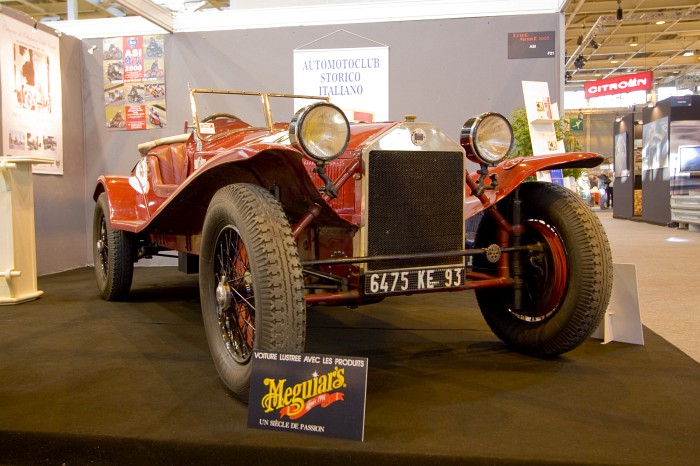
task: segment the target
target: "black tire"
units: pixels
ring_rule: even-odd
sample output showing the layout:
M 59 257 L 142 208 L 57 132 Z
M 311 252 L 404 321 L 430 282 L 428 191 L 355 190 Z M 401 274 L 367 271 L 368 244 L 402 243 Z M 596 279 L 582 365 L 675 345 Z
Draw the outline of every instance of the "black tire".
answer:
M 522 202 L 522 218 L 525 229 L 521 244 L 543 243 L 543 253 L 529 255 L 524 252 L 523 294 L 521 310 L 513 310 L 513 293 L 511 289 L 494 288 L 477 290 L 476 297 L 484 318 L 494 333 L 512 349 L 527 354 L 543 357 L 554 356 L 570 351 L 585 341 L 601 322 L 611 296 L 613 267 L 611 252 L 602 224 L 589 207 L 572 191 L 554 184 L 534 182 L 522 184 L 519 189 Z M 478 227 L 475 246 L 482 248 L 496 242 L 496 224 L 487 213 Z M 497 264 L 491 264 L 481 255 L 474 260 L 474 271 L 495 273 Z M 498 203 L 499 210 L 509 218 L 511 214 L 512 195 Z
M 106 193 L 102 193 L 98 198 L 94 211 L 93 224 L 93 255 L 95 271 L 100 296 L 106 301 L 117 301 L 125 299 L 128 295 L 132 283 L 134 263 L 134 238 L 132 233 L 110 228 L 107 216 L 108 208 Z
M 205 217 L 199 262 L 199 286 L 204 325 L 211 354 L 222 381 L 237 398 L 247 401 L 250 381 L 252 350 L 302 353 L 306 329 L 306 314 L 302 271 L 295 242 L 288 221 L 280 204 L 266 189 L 245 183 L 223 187 L 212 198 Z

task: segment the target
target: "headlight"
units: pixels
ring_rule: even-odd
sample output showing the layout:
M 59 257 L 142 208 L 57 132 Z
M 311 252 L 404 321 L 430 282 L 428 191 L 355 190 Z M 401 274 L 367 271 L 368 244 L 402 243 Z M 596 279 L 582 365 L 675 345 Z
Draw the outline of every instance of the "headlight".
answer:
M 465 150 L 468 158 L 473 161 L 483 163 L 489 165 L 495 165 L 502 161 L 509 153 L 513 143 L 513 134 L 511 126 L 507 119 L 500 114 L 487 112 L 477 117 L 469 119 L 463 126 L 461 133 L 460 143 Z
M 342 110 L 330 103 L 318 102 L 298 110 L 290 123 L 289 132 L 290 140 L 293 144 L 297 144 L 304 154 L 316 162 L 328 162 L 340 156 L 345 150 L 348 144 L 350 135 L 349 123 Z

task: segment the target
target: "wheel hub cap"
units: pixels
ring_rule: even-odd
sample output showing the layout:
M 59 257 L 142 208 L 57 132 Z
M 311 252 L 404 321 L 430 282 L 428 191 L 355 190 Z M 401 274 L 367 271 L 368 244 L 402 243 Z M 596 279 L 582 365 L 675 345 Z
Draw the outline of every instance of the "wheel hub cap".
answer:
M 226 310 L 230 307 L 232 302 L 231 291 L 230 287 L 226 281 L 225 277 L 222 276 L 221 279 L 216 288 L 216 300 L 219 307 L 222 311 Z

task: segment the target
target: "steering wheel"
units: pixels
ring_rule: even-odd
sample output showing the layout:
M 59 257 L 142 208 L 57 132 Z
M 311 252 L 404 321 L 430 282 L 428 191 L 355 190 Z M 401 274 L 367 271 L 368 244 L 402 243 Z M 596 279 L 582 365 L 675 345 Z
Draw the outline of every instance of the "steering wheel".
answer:
M 212 120 L 220 118 L 225 118 L 237 120 L 241 120 L 239 118 L 232 114 L 223 112 L 218 112 L 207 116 L 200 121 L 203 123 Z

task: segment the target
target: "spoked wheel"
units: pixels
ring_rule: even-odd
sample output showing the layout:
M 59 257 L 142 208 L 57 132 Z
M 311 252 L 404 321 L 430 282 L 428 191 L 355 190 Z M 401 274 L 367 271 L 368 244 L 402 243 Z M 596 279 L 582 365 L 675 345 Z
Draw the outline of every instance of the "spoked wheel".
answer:
M 93 257 L 96 277 L 99 291 L 102 298 L 109 301 L 125 299 L 129 292 L 133 278 L 134 258 L 134 243 L 133 234 L 122 230 L 111 229 L 107 216 L 108 208 L 106 193 L 102 193 L 98 198 L 94 211 L 93 226 Z
M 237 230 L 229 225 L 221 230 L 217 239 L 214 262 L 215 273 L 217 286 L 215 291 L 219 325 L 224 344 L 234 361 L 240 364 L 244 364 L 249 360 L 252 351 L 255 332 L 255 298 L 251 271 L 246 249 Z
M 485 319 L 495 334 L 514 350 L 538 356 L 556 356 L 577 347 L 598 327 L 607 307 L 612 289 L 612 256 L 601 222 L 586 204 L 572 192 L 560 186 L 547 183 L 525 183 L 519 187 L 522 204 L 522 221 L 525 227 L 521 244 L 536 246 L 532 252 L 523 254 L 523 290 L 521 304 L 515 307 L 513 289 L 480 289 L 476 291 L 476 297 Z M 486 214 L 477 231 L 476 247 L 484 248 L 495 241 L 497 229 L 495 222 Z M 495 274 L 497 267 L 478 255 L 474 262 L 474 270 Z M 512 195 L 499 203 L 499 210 L 510 219 Z
M 301 267 L 292 233 L 281 205 L 267 190 L 254 185 L 238 184 L 224 187 L 216 193 L 208 208 L 204 224 L 200 257 L 200 295 L 205 329 L 211 353 L 222 382 L 238 397 L 246 401 L 249 389 L 252 351 L 256 350 L 300 353 L 303 349 L 305 334 L 305 308 Z

